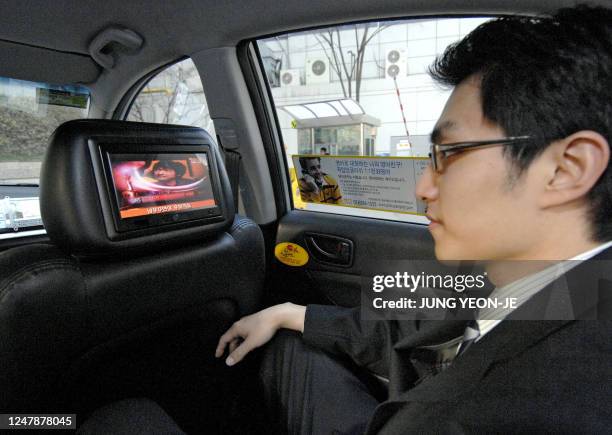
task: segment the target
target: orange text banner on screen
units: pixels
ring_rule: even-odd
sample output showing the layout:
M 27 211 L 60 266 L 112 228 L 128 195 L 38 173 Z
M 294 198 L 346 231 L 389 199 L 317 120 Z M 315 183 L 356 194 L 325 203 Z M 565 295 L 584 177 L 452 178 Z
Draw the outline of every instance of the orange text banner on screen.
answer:
M 129 218 L 164 213 L 177 212 L 199 208 L 210 207 L 216 205 L 215 201 L 212 199 L 207 200 L 195 201 L 186 203 L 162 205 L 147 207 L 134 208 L 126 210 L 122 210 L 119 215 L 123 218 Z

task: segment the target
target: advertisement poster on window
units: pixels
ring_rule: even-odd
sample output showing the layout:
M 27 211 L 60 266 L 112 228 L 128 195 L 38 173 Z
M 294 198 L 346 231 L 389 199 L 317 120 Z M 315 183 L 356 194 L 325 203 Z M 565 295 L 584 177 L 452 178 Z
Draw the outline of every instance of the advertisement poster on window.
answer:
M 304 203 L 324 204 L 419 215 L 425 215 L 425 204 L 415 196 L 416 182 L 429 164 L 429 158 L 407 157 L 371 157 L 349 156 L 303 155 L 294 155 L 293 158 L 300 198 Z

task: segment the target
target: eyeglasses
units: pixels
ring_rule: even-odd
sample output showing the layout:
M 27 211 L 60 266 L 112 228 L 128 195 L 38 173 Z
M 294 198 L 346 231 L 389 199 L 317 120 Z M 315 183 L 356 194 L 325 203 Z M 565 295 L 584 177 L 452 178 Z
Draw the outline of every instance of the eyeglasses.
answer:
M 483 141 L 461 142 L 444 144 L 432 144 L 430 148 L 430 152 L 429 156 L 431 161 L 432 166 L 435 172 L 442 172 L 444 168 L 444 160 L 449 156 L 457 152 L 463 151 L 467 149 L 490 146 L 503 145 L 511 145 L 520 143 L 531 139 L 531 136 L 519 136 Z

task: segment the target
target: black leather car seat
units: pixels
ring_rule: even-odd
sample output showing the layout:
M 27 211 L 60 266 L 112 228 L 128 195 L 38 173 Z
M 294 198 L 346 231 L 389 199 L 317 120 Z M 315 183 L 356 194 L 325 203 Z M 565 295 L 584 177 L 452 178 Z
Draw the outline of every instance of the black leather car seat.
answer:
M 51 244 L 33 244 L 0 252 L 0 409 L 4 412 L 77 412 L 80 418 L 105 404 L 131 397 L 147 397 L 159 404 L 186 429 L 222 431 L 222 416 L 235 397 L 236 382 L 242 382 L 237 370 L 230 376 L 229 369 L 213 358 L 215 341 L 228 325 L 241 316 L 256 310 L 261 300 L 265 266 L 263 236 L 254 221 L 234 215 L 231 188 L 219 153 L 207 132 L 197 128 L 100 120 L 70 121 L 57 129 L 52 138 L 43 165 L 41 177 L 41 213 Z M 144 235 L 111 242 L 104 232 L 105 223 L 88 145 L 92 137 L 101 138 L 109 135 L 127 142 L 177 144 L 203 140 L 210 142 L 219 171 L 221 202 L 225 204 L 222 221 L 212 224 L 185 228 L 166 225 Z

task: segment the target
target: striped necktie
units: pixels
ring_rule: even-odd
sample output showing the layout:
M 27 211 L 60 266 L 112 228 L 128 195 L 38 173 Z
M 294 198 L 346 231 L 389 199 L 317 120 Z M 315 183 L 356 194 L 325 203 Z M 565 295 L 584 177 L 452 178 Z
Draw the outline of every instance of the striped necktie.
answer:
M 463 339 L 457 351 L 457 357 L 463 354 L 480 336 L 480 332 L 478 324 L 476 320 L 471 320 L 466 327 L 464 334 Z

